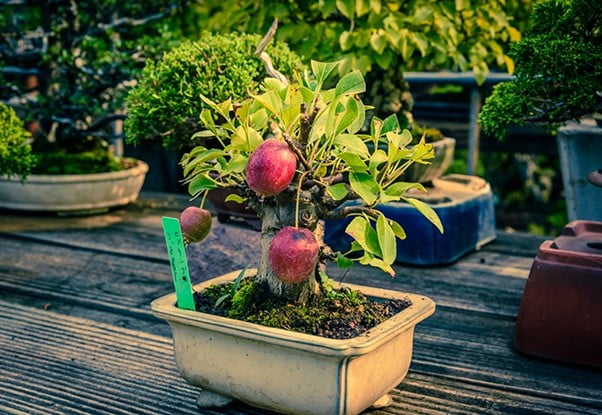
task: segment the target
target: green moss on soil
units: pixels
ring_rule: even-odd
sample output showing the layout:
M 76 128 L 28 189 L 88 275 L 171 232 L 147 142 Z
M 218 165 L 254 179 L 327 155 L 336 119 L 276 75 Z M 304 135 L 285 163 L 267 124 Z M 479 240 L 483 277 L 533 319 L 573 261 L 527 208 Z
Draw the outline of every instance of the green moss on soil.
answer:
M 37 154 L 38 161 L 32 172 L 35 174 L 84 174 L 101 173 L 122 170 L 129 167 L 126 162 L 116 158 L 106 150 L 96 150 L 79 153 L 71 153 L 59 151 L 51 152 L 41 152 Z
M 411 305 L 410 300 L 388 300 L 383 302 L 370 300 L 359 292 L 345 288 L 337 289 L 326 289 L 325 295 L 315 298 L 306 305 L 290 304 L 281 299 L 270 297 L 268 288 L 250 278 L 244 278 L 237 291 L 233 292 L 234 283 L 211 286 L 201 292 L 194 292 L 197 311 L 223 316 L 268 326 L 331 338 L 343 339 L 355 337 L 370 329 Z M 217 308 L 215 303 L 222 299 Z

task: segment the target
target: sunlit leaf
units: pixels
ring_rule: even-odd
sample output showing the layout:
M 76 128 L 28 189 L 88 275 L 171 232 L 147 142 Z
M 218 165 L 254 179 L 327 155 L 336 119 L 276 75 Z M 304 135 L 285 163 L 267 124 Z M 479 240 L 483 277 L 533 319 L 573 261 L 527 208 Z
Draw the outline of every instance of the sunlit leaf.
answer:
M 349 95 L 358 94 L 364 92 L 366 88 L 366 85 L 363 76 L 359 70 L 354 70 L 341 78 L 338 82 L 335 88 L 335 95 L 338 97 L 344 95 Z
M 351 188 L 370 206 L 376 202 L 378 195 L 380 191 L 380 187 L 374 178 L 370 174 L 358 172 L 351 172 L 349 176 Z
M 402 198 L 407 202 L 413 206 L 438 229 L 440 233 L 444 232 L 442 223 L 436 212 L 434 211 L 432 207 L 427 204 L 426 203 L 414 198 Z
M 376 225 L 377 234 L 380 248 L 381 248 L 383 261 L 387 264 L 391 264 L 396 260 L 397 247 L 395 238 L 395 234 L 388 221 L 384 214 L 379 214 Z
M 341 200 L 347 196 L 348 195 L 348 191 L 347 187 L 345 183 L 339 183 L 332 185 L 327 188 L 327 191 L 332 198 L 337 201 Z

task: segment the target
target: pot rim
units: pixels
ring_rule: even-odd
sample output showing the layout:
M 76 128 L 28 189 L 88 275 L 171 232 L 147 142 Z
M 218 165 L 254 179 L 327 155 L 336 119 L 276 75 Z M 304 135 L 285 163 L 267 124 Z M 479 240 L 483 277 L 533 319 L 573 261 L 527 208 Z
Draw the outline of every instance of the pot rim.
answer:
M 356 356 L 368 353 L 385 343 L 402 331 L 412 328 L 418 323 L 433 314 L 435 310 L 435 303 L 429 298 L 421 295 L 352 284 L 345 283 L 341 285 L 357 290 L 370 297 L 386 299 L 396 299 L 409 298 L 412 303 L 409 307 L 359 336 L 349 339 L 333 339 L 276 328 L 267 327 L 252 323 L 195 311 L 179 309 L 175 306 L 176 300 L 175 292 L 156 299 L 151 303 L 151 308 L 155 316 L 165 319 L 171 324 L 173 322 L 211 330 L 220 333 L 239 336 L 244 338 L 311 352 L 318 350 L 323 354 L 335 356 Z M 212 284 L 236 280 L 239 270 L 194 285 L 194 290 L 200 290 Z M 246 276 L 252 276 L 256 274 L 256 269 L 247 270 Z

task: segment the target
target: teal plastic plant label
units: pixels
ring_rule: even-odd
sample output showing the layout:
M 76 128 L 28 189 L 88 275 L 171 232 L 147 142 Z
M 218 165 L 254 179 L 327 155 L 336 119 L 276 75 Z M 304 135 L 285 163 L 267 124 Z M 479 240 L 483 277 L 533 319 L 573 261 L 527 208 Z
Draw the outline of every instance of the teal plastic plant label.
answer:
M 195 310 L 194 304 L 193 293 L 183 237 L 179 220 L 175 218 L 163 217 L 162 223 L 171 269 L 177 300 L 177 306 L 182 309 Z

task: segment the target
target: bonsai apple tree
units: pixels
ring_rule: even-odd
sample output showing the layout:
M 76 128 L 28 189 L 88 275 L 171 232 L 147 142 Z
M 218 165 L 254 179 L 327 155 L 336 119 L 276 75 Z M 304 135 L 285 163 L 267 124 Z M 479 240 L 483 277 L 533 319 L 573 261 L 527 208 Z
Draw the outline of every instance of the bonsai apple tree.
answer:
M 416 208 L 442 232 L 442 225 L 434 211 L 426 204 L 406 194 L 409 189 L 425 189 L 418 183 L 401 182 L 397 179 L 413 163 L 427 163 L 433 156 L 432 146 L 421 139 L 417 145 L 408 146 L 412 139 L 408 130 L 401 130 L 395 114 L 383 120 L 375 117 L 368 123 L 369 131 L 363 132 L 366 107 L 357 95 L 365 91 L 365 80 L 358 69 L 347 73 L 328 89 L 326 81 L 336 70 L 339 64 L 311 61 L 311 71 L 294 74 L 295 82 L 289 84 L 274 78 L 266 78 L 261 92 L 239 103 L 228 100 L 218 103 L 201 96 L 207 107 L 199 114 L 204 127 L 221 144 L 216 147 L 197 146 L 183 157 L 182 164 L 191 195 L 202 197 L 201 208 L 207 191 L 222 187 L 239 188 L 241 196 L 231 196 L 231 200 L 241 202 L 246 199 L 262 219 L 261 239 L 261 257 L 256 280 L 268 285 L 272 294 L 302 303 L 321 293 L 325 280 L 325 262 L 330 259 L 345 269 L 355 263 L 373 266 L 393 275 L 392 265 L 396 256 L 396 238 L 406 238 L 403 225 L 384 216 L 377 208 L 377 204 L 403 200 Z M 322 240 L 323 229 L 322 220 L 336 220 L 352 217 L 346 231 L 354 240 L 348 252 L 333 252 Z M 183 225 L 184 235 L 192 228 L 193 221 Z

